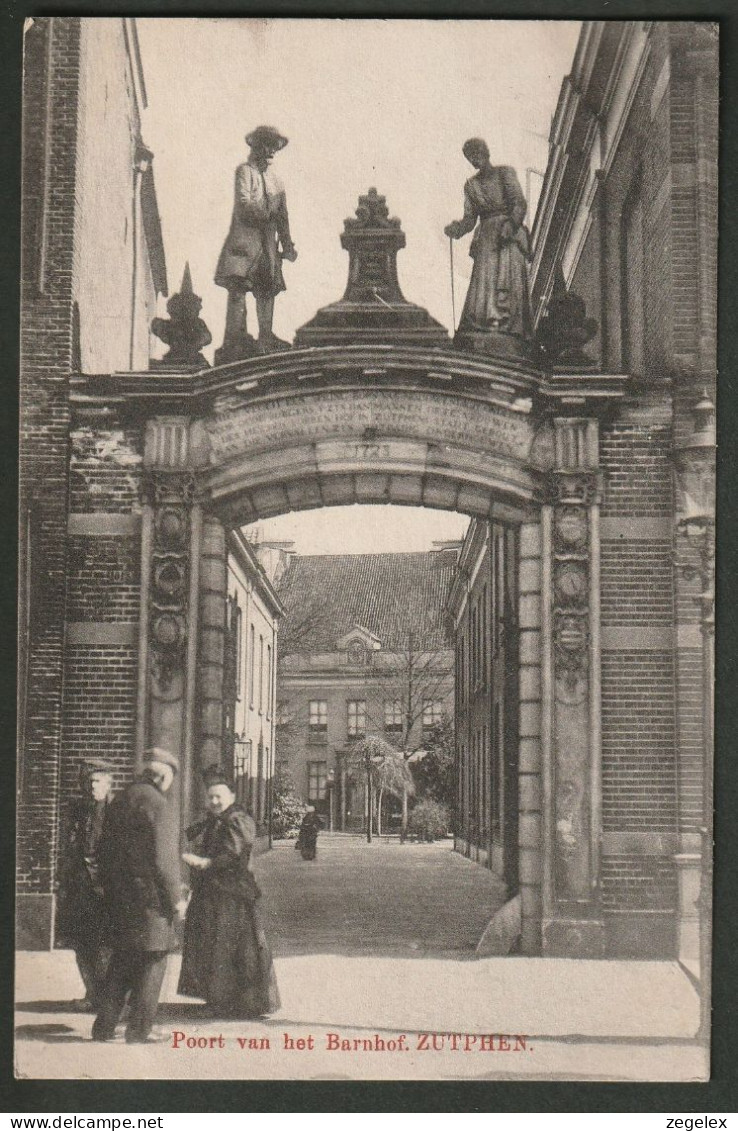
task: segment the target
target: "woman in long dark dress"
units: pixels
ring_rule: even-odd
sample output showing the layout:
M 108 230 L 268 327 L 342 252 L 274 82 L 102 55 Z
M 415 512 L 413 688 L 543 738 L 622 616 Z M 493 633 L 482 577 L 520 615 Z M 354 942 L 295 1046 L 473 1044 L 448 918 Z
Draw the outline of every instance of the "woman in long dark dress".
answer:
M 316 856 L 318 835 L 323 826 L 323 822 L 313 807 L 309 806 L 303 818 L 298 836 L 297 846 L 301 850 L 301 855 L 304 860 L 314 860 Z
M 275 1012 L 281 1004 L 270 950 L 258 915 L 257 902 L 261 894 L 250 867 L 250 858 L 256 835 L 254 819 L 238 804 L 227 776 L 218 770 L 210 769 L 204 776 L 207 789 L 209 817 L 187 830 L 187 837 L 199 851 L 184 853 L 183 858 L 192 870 L 192 894 L 185 921 L 182 965 L 178 988 L 180 994 L 204 999 L 215 1015 L 254 1019 Z

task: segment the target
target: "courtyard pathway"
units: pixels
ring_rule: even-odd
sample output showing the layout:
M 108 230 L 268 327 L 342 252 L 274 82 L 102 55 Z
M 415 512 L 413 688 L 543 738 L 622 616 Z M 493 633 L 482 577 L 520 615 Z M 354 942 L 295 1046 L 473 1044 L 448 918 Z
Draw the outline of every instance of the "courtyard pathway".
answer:
M 275 955 L 326 954 L 470 958 L 491 917 L 505 901 L 504 885 L 489 871 L 454 853 L 451 840 L 431 844 L 399 843 L 398 838 L 379 838 L 370 844 L 358 836 L 324 834 L 319 838 L 317 860 L 303 861 L 293 842 L 278 842 L 272 850 L 256 858 L 254 868 L 263 893 L 262 915 Z

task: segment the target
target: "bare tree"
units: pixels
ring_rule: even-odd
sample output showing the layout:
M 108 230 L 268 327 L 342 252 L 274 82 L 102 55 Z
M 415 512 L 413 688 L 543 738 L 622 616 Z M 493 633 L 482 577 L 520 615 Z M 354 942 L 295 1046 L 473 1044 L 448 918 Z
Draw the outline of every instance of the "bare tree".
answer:
M 423 732 L 418 731 L 430 704 L 442 704 L 443 711 L 452 688 L 454 657 L 441 624 L 438 610 L 424 608 L 413 617 L 398 605 L 395 616 L 397 630 L 390 647 L 375 655 L 376 686 L 379 693 L 367 708 L 368 730 L 387 732 L 385 704 L 391 704 L 392 725 L 396 727 L 399 717 L 400 727 L 392 732 L 392 741 L 406 762 L 419 751 Z M 406 837 L 410 791 L 402 791 L 402 838 Z

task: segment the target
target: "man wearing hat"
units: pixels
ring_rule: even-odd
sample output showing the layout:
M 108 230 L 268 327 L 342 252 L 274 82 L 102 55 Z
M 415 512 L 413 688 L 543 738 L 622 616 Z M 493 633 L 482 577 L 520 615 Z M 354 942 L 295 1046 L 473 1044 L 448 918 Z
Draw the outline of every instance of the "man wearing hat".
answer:
M 94 1011 L 98 1005 L 110 958 L 109 927 L 99 874 L 98 852 L 111 800 L 113 767 L 101 759 L 87 759 L 80 768 L 81 796 L 73 800 L 62 835 L 62 854 L 60 860 L 59 893 L 56 938 L 74 950 L 78 968 L 85 988 L 85 997 L 75 1002 L 73 1007 L 80 1011 Z
M 295 261 L 297 253 L 291 239 L 284 186 L 269 167 L 274 155 L 287 145 L 287 139 L 271 126 L 260 126 L 245 137 L 250 150 L 247 160 L 236 169 L 233 213 L 230 227 L 217 264 L 215 282 L 229 291 L 224 342 L 216 360 L 220 362 L 237 360 L 255 352 L 266 353 L 289 348 L 288 344 L 275 336 L 272 331 L 275 295 L 286 289 L 281 266 L 281 259 Z M 253 291 L 256 304 L 259 333 L 258 346 L 246 331 L 246 292 Z
M 146 752 L 142 774 L 111 804 L 99 853 L 100 873 L 112 926 L 113 951 L 91 1036 L 97 1041 L 112 1040 L 129 994 L 129 1012 L 125 1036 L 127 1043 L 140 1043 L 158 1039 L 151 1036 L 168 955 L 174 944 L 174 919 L 185 912 L 181 897 L 177 812 L 168 795 L 179 767 L 177 758 L 166 749 L 154 748 Z

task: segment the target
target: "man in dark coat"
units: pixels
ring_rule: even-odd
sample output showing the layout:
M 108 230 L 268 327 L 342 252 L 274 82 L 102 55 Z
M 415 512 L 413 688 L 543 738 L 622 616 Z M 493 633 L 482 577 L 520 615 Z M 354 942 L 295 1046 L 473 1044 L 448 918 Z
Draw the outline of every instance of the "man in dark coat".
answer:
M 110 958 L 110 927 L 99 874 L 98 851 L 111 801 L 113 767 L 101 759 L 89 759 L 84 762 L 81 771 L 82 796 L 73 801 L 63 830 L 56 937 L 74 950 L 78 967 L 85 989 L 85 997 L 73 1003 L 79 1011 L 94 1011 L 98 1008 Z
M 174 947 L 174 917 L 183 914 L 180 875 L 176 810 L 167 795 L 178 769 L 178 759 L 168 751 L 158 748 L 147 751 L 143 772 L 111 805 L 100 850 L 100 873 L 111 920 L 113 952 L 92 1037 L 98 1041 L 112 1040 L 129 993 L 129 1014 L 125 1037 L 129 1044 L 159 1039 L 151 1035 L 169 951 Z

